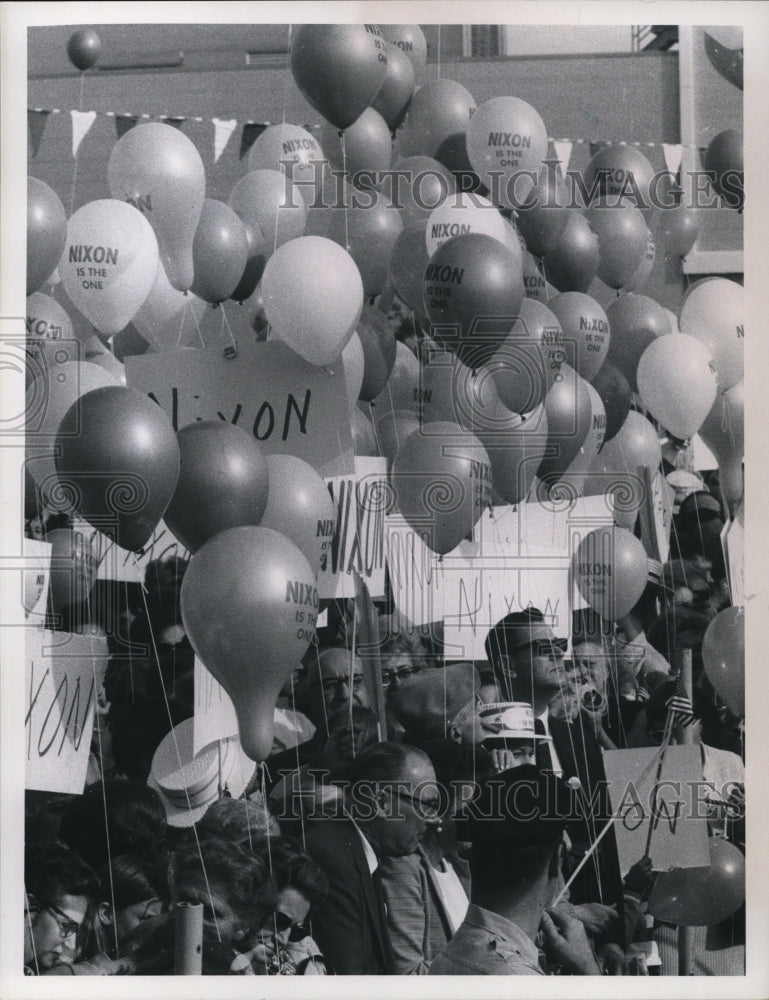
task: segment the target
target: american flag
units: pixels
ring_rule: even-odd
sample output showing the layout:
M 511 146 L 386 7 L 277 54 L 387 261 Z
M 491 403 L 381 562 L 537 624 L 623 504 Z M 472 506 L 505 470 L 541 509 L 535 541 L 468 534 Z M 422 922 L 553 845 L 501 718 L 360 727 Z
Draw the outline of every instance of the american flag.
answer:
M 673 714 L 674 720 L 686 726 L 692 724 L 696 718 L 693 709 L 692 702 L 686 691 L 682 676 L 679 674 L 676 681 L 676 688 L 674 694 L 670 697 L 666 703 L 668 710 Z

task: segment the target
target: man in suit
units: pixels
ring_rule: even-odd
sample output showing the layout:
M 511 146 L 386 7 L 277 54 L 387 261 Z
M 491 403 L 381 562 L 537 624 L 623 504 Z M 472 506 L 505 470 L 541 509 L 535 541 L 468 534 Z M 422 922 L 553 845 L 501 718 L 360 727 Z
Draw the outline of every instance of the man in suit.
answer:
M 387 929 L 379 868 L 381 858 L 406 856 L 415 852 L 428 825 L 437 821 L 440 814 L 440 803 L 434 770 L 427 756 L 415 748 L 400 744 L 379 743 L 362 751 L 355 760 L 342 803 L 331 812 L 306 819 L 303 835 L 304 850 L 324 869 L 329 881 L 329 895 L 313 915 L 313 935 L 334 973 L 351 975 L 386 975 L 395 973 L 392 950 Z

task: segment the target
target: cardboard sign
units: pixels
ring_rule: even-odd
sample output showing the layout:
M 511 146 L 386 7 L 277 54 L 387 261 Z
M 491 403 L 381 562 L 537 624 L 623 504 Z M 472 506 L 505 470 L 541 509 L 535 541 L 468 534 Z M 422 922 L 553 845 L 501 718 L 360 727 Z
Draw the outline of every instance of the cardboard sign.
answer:
M 571 583 L 572 556 L 582 538 L 592 530 L 612 524 L 612 514 L 603 496 L 579 499 L 563 511 L 541 502 L 492 508 L 476 525 L 473 543 L 466 542 L 444 557 L 442 563 L 444 640 L 448 659 L 486 659 L 484 642 L 490 628 L 505 615 L 531 607 L 538 607 L 558 637 L 568 637 L 571 624 L 571 610 L 585 603 Z
M 325 478 L 333 500 L 336 516 L 336 525 L 325 567 L 318 573 L 318 589 L 321 598 L 347 598 L 355 596 L 355 571 L 363 577 L 372 598 L 384 597 L 385 583 L 385 517 L 389 493 L 387 482 L 387 463 L 385 458 L 371 457 L 355 457 L 355 474 Z
M 195 755 L 214 741 L 238 735 L 238 723 L 231 699 L 219 683 L 207 669 L 199 658 L 195 656 L 194 665 L 194 703 L 193 748 Z
M 279 341 L 265 343 L 241 344 L 235 357 L 225 358 L 220 351 L 183 349 L 166 353 L 127 357 L 125 364 L 127 385 L 147 394 L 163 408 L 177 430 L 197 421 L 222 419 L 252 433 L 267 454 L 291 454 L 308 461 L 323 477 L 355 473 L 347 395 L 342 363 L 333 371 L 312 366 Z
M 87 773 L 97 691 L 108 657 L 107 643 L 104 637 L 54 632 L 29 627 L 26 636 L 25 755 L 25 784 L 28 789 L 77 794 L 82 794 Z
M 403 621 L 414 626 L 421 626 L 442 620 L 444 591 L 443 564 L 436 554 L 427 548 L 418 532 L 413 529 L 400 514 L 389 514 L 385 521 L 385 548 L 388 577 L 396 611 Z
M 22 600 L 25 616 L 29 625 L 44 625 L 50 578 L 50 565 L 52 548 L 51 543 L 25 538 L 23 542 L 24 563 Z
M 604 765 L 613 812 L 616 817 L 614 825 L 621 873 L 626 873 L 632 865 L 644 856 L 651 826 L 651 836 L 648 853 L 656 871 L 678 868 L 707 867 L 710 863 L 708 844 L 708 829 L 704 796 L 706 788 L 703 776 L 700 746 L 668 746 L 661 769 L 655 764 L 648 766 L 659 752 L 655 747 L 605 751 L 603 755 Z
M 143 583 L 147 565 L 156 560 L 165 561 L 175 557 L 190 559 L 190 553 L 175 537 L 161 519 L 147 545 L 139 552 L 132 552 L 117 546 L 111 537 L 81 518 L 74 518 L 73 528 L 82 534 L 98 564 L 97 579 L 135 583 Z

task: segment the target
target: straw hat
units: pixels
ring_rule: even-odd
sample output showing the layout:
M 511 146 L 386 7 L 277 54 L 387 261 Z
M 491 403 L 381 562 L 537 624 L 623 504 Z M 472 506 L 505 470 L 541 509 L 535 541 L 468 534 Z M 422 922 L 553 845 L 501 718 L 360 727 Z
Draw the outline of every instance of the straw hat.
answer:
M 491 739 L 500 740 L 513 739 L 551 741 L 550 736 L 536 733 L 533 709 L 530 704 L 519 702 L 499 702 L 488 704 L 482 704 L 478 706 L 478 714 L 480 721 L 483 741 Z
M 196 756 L 193 752 L 194 718 L 189 718 L 179 724 L 165 736 L 154 754 L 148 785 L 157 791 L 164 805 L 168 824 L 177 827 L 191 826 L 202 817 L 210 805 L 219 798 L 219 758 L 221 753 L 221 786 L 235 799 L 242 794 L 254 774 L 256 763 L 245 755 L 236 736 L 219 741 L 221 752 L 216 741 L 203 748 Z

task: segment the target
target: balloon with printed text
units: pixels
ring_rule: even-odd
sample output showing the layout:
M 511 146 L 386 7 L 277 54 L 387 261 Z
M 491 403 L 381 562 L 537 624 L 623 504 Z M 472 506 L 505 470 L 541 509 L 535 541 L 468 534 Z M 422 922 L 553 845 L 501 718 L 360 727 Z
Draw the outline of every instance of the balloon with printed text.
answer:
M 646 586 L 648 567 L 646 552 L 641 542 L 628 530 L 618 527 L 604 527 L 590 531 L 579 544 L 573 558 L 572 569 L 579 592 L 590 607 L 605 620 L 615 622 L 626 616 L 639 600 Z
M 744 377 L 744 288 L 737 282 L 715 276 L 690 288 L 683 300 L 679 316 L 680 333 L 694 336 L 710 350 L 718 372 L 718 382 L 719 392 L 723 392 L 735 385 Z
M 415 89 L 415 70 L 412 61 L 400 47 L 386 40 L 387 66 L 386 73 L 379 91 L 372 103 L 372 108 L 382 116 L 393 134 L 403 121 Z
M 562 342 L 567 362 L 588 382 L 592 382 L 598 373 L 610 349 L 611 332 L 607 315 L 597 301 L 587 294 L 576 292 L 567 292 L 555 296 L 548 301 L 548 307 L 555 316 L 562 330 Z
M 652 164 L 637 148 L 627 145 L 612 144 L 600 149 L 590 160 L 583 174 L 584 187 L 587 197 L 585 207 L 597 200 L 604 199 L 610 204 L 633 206 L 649 215 L 652 203 L 650 195 L 655 175 Z
M 630 411 L 621 427 L 611 441 L 606 441 L 590 467 L 588 480 L 585 487 L 585 495 L 599 495 L 612 493 L 614 497 L 615 523 L 632 531 L 645 494 L 642 466 L 648 468 L 653 478 L 660 466 L 661 458 L 661 449 L 656 430 L 646 418 L 636 411 Z
M 316 137 L 306 130 L 297 125 L 285 122 L 268 126 L 256 139 L 251 147 L 248 157 L 248 171 L 276 170 L 287 175 L 291 183 L 298 183 L 300 191 L 306 195 L 311 194 L 314 186 L 315 173 L 326 159 L 324 152 Z
M 418 24 L 387 24 L 381 26 L 382 33 L 385 39 L 404 53 L 412 64 L 415 74 L 415 83 L 420 84 L 425 70 L 427 55 L 427 43 L 424 33 Z

